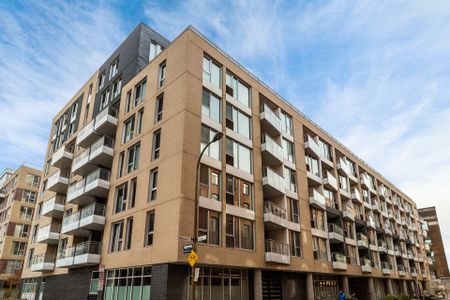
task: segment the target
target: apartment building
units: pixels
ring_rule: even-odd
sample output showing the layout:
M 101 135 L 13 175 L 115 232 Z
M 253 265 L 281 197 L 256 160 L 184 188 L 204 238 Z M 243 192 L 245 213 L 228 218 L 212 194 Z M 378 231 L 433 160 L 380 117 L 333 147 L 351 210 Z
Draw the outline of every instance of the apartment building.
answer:
M 430 267 L 430 274 L 431 278 L 430 285 L 431 294 L 442 294 L 446 295 L 446 298 L 450 297 L 450 275 L 443 241 L 436 209 L 435 207 L 427 207 L 425 208 L 420 208 L 418 211 L 420 217 L 427 234 L 424 237 L 425 248 L 427 253 L 427 258 L 432 264 Z
M 152 31 L 160 40 L 147 36 L 140 38 L 143 67 L 121 85 L 114 101 L 110 101 L 104 88 L 90 89 L 102 86 L 111 71 L 122 68 L 122 53 L 118 50 L 68 103 L 55 118 L 47 152 L 45 172 L 38 202 L 42 207 L 42 217 L 33 222 L 33 231 L 50 226 L 51 238 L 37 242 L 32 235 L 22 278 L 22 298 L 31 299 L 188 299 L 191 276 L 183 249 L 194 232 L 196 166 L 200 152 L 218 131 L 224 136 L 205 150 L 205 155 L 201 158 L 198 235 L 204 237 L 198 248 L 197 299 L 318 299 L 337 297 L 340 289 L 357 295 L 359 299 L 379 299 L 387 294 L 421 294 L 430 278 L 416 204 L 405 194 L 258 79 L 190 25 L 171 44 Z M 78 107 L 71 133 L 60 140 L 60 119 L 71 112 L 74 105 Z M 42 257 L 43 264 L 35 264 L 36 257 Z M 114 74 L 108 85 L 114 90 Z
M 0 298 L 6 297 L 8 292 L 17 296 L 21 273 L 29 236 L 31 229 L 31 222 L 42 172 L 32 168 L 24 166 L 20 166 L 17 170 L 5 169 L 0 176 Z

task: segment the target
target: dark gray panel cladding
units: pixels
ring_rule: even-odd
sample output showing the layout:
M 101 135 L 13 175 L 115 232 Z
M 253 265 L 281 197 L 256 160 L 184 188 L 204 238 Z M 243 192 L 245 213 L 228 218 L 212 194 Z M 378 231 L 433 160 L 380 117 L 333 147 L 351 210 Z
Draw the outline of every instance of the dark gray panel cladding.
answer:
M 80 269 L 73 269 L 69 274 L 53 276 L 46 277 L 45 283 L 45 287 L 44 291 L 43 300 L 80 300 L 88 298 L 91 277 L 92 275 L 92 268 L 84 268 Z
M 162 264 L 158 265 L 153 265 L 152 268 L 151 299 L 154 300 L 182 300 L 187 298 L 187 278 L 189 270 L 186 265 Z
M 140 23 L 133 31 L 105 62 L 99 69 L 99 74 L 105 72 L 106 78 L 102 89 L 96 92 L 95 97 L 94 111 L 93 115 L 96 116 L 99 111 L 99 103 L 101 94 L 109 88 L 115 80 L 121 77 L 122 79 L 122 87 L 127 83 L 148 64 L 148 59 L 150 47 L 150 40 L 154 40 L 165 48 L 171 43 L 159 34 L 144 24 Z M 110 80 L 109 79 L 110 64 L 119 57 L 118 73 Z M 113 105 L 119 101 L 120 95 L 110 101 L 108 105 Z

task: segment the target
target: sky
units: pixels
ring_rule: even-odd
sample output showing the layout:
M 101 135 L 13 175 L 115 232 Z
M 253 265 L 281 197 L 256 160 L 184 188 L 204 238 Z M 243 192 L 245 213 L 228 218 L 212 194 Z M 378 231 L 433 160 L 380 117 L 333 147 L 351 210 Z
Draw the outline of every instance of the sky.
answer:
M 16 168 L 23 163 L 42 168 L 53 117 L 121 42 L 140 22 L 144 22 L 172 41 L 190 23 L 211 40 L 377 170 L 411 197 L 420 207 L 436 205 L 449 260 L 450 256 L 450 219 L 446 215 L 450 208 L 450 1 L 300 1 L 246 0 L 122 1 L 0 1 L 0 170 L 9 167 Z

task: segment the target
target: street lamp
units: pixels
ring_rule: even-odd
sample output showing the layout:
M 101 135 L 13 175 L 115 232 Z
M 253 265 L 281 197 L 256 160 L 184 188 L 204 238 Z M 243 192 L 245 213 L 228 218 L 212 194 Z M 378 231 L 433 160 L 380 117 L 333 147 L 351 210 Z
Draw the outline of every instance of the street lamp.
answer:
M 198 218 L 199 196 L 199 183 L 200 167 L 201 159 L 204 153 L 211 144 L 220 140 L 223 136 L 222 132 L 217 132 L 214 136 L 212 140 L 205 146 L 201 152 L 197 162 L 196 171 L 195 195 L 195 201 L 194 224 L 194 233 L 192 239 L 193 244 L 192 248 L 195 252 L 197 251 L 198 233 Z M 191 300 L 195 300 L 195 279 L 194 281 L 195 273 L 195 264 L 192 268 L 191 295 Z

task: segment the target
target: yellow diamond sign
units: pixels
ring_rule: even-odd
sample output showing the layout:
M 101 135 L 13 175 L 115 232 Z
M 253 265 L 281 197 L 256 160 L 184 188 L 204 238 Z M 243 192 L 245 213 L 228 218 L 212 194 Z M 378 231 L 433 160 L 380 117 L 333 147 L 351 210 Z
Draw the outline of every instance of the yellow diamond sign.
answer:
M 194 250 L 192 250 L 188 256 L 187 259 L 188 264 L 192 267 L 194 267 L 195 264 L 198 259 L 198 256 Z

